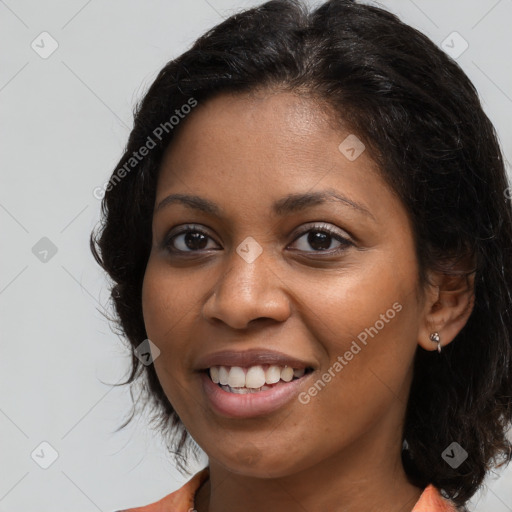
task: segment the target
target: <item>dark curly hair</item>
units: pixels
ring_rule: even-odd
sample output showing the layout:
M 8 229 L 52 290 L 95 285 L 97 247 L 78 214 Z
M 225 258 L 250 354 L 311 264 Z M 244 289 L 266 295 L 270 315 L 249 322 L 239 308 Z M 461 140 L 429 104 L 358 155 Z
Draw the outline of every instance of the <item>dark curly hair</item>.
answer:
M 461 68 L 422 34 L 383 9 L 346 0 L 329 0 L 312 11 L 298 0 L 275 0 L 236 14 L 201 36 L 188 51 L 165 65 L 135 110 L 133 127 L 125 150 L 106 188 L 102 204 L 102 225 L 90 235 L 92 254 L 112 280 L 111 293 L 118 332 L 131 343 L 132 371 L 123 384 L 129 384 L 134 405 L 127 425 L 141 401 L 153 405 L 154 421 L 163 429 L 181 470 L 190 447 L 197 456 L 197 448 L 163 391 L 153 365 L 142 366 L 133 350 L 147 337 L 142 312 L 141 289 L 152 241 L 152 219 L 157 179 L 163 152 L 186 119 L 175 127 L 171 116 L 191 111 L 183 105 L 202 104 L 222 92 L 245 93 L 260 89 L 288 91 L 316 98 L 342 123 L 363 139 L 384 178 L 404 204 L 412 220 L 422 285 L 429 269 L 460 274 L 460 262 L 466 262 L 462 275 L 474 275 L 475 307 L 466 325 L 442 353 L 417 349 L 414 362 L 414 374 L 403 430 L 403 464 L 410 481 L 422 487 L 431 482 L 462 509 L 481 485 L 488 471 L 511 461 L 511 445 L 506 436 L 512 420 L 511 338 L 512 318 L 512 210 L 505 193 L 508 186 L 504 164 L 494 128 L 482 109 L 476 90 Z M 440 455 L 453 442 L 458 442 L 469 455 L 456 470 L 449 466 Z M 140 391 L 138 400 L 132 394 L 135 387 Z

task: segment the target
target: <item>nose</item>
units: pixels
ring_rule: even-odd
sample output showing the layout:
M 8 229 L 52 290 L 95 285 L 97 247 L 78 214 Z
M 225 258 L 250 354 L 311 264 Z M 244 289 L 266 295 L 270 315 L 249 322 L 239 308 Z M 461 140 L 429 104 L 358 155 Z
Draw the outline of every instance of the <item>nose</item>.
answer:
M 233 251 L 227 270 L 220 275 L 212 291 L 203 307 L 203 316 L 210 321 L 218 320 L 234 329 L 246 329 L 253 322 L 257 320 L 270 319 L 279 322 L 285 321 L 290 315 L 290 303 L 283 277 L 278 275 L 277 269 L 271 265 L 271 255 L 264 251 L 252 262 L 245 261 L 237 252 Z

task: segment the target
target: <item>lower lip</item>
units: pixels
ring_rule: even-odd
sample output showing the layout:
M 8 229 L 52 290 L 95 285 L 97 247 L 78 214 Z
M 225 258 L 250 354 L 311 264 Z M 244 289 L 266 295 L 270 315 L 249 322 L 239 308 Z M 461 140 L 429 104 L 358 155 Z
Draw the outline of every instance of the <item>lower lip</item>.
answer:
M 248 418 L 272 413 L 285 405 L 298 395 L 299 389 L 303 386 L 305 381 L 311 374 L 306 374 L 302 377 L 291 381 L 287 383 L 281 381 L 270 389 L 253 393 L 239 394 L 224 391 L 219 385 L 214 383 L 206 372 L 202 372 L 201 375 L 203 389 L 214 411 L 221 415 L 232 418 Z

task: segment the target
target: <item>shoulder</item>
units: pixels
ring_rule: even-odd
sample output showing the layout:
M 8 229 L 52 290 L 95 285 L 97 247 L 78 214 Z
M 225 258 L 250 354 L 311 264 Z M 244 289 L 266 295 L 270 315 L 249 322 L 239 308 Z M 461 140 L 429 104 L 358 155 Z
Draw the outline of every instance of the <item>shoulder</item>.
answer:
M 197 473 L 179 489 L 166 496 L 158 501 L 145 506 L 121 510 L 117 512 L 189 512 L 194 509 L 194 502 L 195 494 L 199 488 L 209 477 L 209 468 L 207 467 Z
M 430 484 L 424 490 L 411 512 L 457 512 L 457 509 L 454 503 L 444 498 L 439 491 L 434 485 Z

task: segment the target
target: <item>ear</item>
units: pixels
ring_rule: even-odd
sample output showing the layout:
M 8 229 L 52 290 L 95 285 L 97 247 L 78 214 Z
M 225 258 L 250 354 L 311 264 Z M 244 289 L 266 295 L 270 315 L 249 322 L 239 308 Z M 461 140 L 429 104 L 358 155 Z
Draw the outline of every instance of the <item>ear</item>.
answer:
M 423 348 L 430 351 L 437 350 L 437 343 L 430 340 L 430 335 L 435 332 L 439 332 L 441 347 L 449 344 L 464 327 L 474 307 L 474 281 L 475 273 L 456 275 L 450 275 L 440 272 L 431 272 L 425 295 L 425 301 L 422 321 L 420 326 L 418 343 Z

